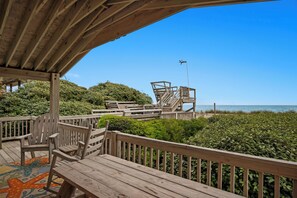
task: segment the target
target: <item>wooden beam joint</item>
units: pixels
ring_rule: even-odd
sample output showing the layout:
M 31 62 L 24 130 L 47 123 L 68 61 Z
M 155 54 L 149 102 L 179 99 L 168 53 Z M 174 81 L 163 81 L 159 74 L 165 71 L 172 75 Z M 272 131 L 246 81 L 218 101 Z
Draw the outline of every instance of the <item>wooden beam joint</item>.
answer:
M 0 77 L 4 77 L 22 79 L 27 79 L 36 80 L 49 81 L 50 79 L 50 73 L 35 71 L 21 69 L 7 68 L 3 65 L 4 66 L 0 66 Z

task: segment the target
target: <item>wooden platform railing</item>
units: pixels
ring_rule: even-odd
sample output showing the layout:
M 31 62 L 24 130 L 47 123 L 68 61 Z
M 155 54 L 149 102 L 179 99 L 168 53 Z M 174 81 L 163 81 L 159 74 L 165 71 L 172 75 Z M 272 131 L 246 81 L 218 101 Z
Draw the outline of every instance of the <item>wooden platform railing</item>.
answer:
M 59 121 L 63 123 L 70 124 L 78 126 L 82 126 L 87 127 L 90 123 L 95 129 L 97 126 L 97 124 L 100 117 L 100 115 L 77 115 L 73 116 L 60 116 Z
M 0 118 L 0 149 L 2 140 L 9 140 L 14 139 L 17 137 L 28 134 L 29 134 L 31 130 L 32 132 L 33 122 L 36 118 L 36 117 L 30 116 L 28 116 L 24 117 L 10 117 Z
M 31 133 L 34 122 L 37 117 L 35 116 L 25 116 L 23 117 L 4 117 L 0 118 L 0 150 L 2 147 L 2 141 L 11 140 L 15 139 L 21 136 Z M 60 122 L 74 125 L 79 126 L 87 126 L 92 123 L 94 129 L 97 127 L 98 120 L 100 116 L 96 115 L 79 115 L 77 116 L 60 116 Z
M 104 153 L 110 154 L 124 159 L 176 175 L 200 182 L 204 182 L 209 185 L 222 189 L 224 184 L 227 182 L 222 180 L 228 176 L 229 188 L 223 189 L 234 193 L 237 189 L 235 184 L 239 183 L 236 173 L 238 169 L 243 171 L 243 177 L 241 181 L 243 184 L 242 195 L 248 198 L 249 186 L 249 176 L 252 172 L 258 173 L 258 197 L 263 197 L 264 185 L 264 177 L 270 175 L 274 175 L 274 188 L 273 197 L 280 197 L 280 178 L 289 178 L 293 184 L 291 196 L 297 198 L 297 163 L 287 161 L 249 155 L 206 148 L 164 141 L 117 132 L 109 132 L 106 143 L 104 147 Z M 212 182 L 215 178 L 216 182 Z

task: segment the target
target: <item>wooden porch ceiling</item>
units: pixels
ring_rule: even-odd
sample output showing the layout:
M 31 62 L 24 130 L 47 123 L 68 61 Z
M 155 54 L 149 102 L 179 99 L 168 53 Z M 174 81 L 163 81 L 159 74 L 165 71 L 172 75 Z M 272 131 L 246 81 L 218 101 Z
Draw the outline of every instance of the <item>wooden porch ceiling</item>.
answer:
M 6 78 L 20 78 L 27 79 L 50 80 L 50 73 L 58 73 L 62 76 L 70 69 L 85 55 L 92 49 L 103 44 L 121 37 L 129 33 L 160 20 L 174 14 L 189 8 L 242 3 L 263 1 L 265 0 L 0 0 L 0 76 Z

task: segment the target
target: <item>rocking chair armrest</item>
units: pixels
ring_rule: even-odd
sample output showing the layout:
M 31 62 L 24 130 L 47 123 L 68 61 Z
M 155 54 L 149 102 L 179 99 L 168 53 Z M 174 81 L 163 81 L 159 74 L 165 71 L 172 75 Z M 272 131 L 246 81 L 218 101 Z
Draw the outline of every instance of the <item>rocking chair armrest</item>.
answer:
M 20 141 L 20 143 L 21 147 L 25 145 L 25 138 L 32 136 L 32 134 L 28 134 L 15 138 Z
M 67 161 L 72 162 L 78 161 L 78 159 L 72 156 L 70 156 L 58 150 L 53 150 L 53 155 L 58 157 L 62 159 Z
M 51 135 L 50 134 L 49 139 L 51 141 L 47 142 L 50 144 L 53 143 L 54 145 L 54 149 L 57 149 L 58 147 L 58 143 L 57 138 L 59 134 L 60 133 L 55 133 Z
M 86 144 L 82 141 L 78 141 L 79 148 L 80 147 L 84 147 L 85 145 Z M 87 148 L 90 148 L 91 146 L 92 145 L 88 145 Z
M 59 134 L 60 133 L 55 133 L 51 135 L 50 134 L 49 138 L 52 139 L 56 138 Z
M 84 146 L 86 144 L 82 141 L 78 141 L 78 145 L 80 146 Z
M 32 136 L 32 134 L 25 134 L 27 135 L 23 135 L 15 138 L 18 140 L 21 140 L 30 136 Z

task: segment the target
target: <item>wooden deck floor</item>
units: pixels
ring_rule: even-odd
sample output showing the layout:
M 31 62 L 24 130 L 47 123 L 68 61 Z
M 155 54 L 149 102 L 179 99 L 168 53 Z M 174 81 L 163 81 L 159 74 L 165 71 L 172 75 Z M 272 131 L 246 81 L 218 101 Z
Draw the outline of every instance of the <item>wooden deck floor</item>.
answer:
M 19 141 L 7 141 L 2 143 L 2 149 L 0 149 L 0 164 L 5 164 L 13 162 L 20 162 L 20 145 Z M 35 152 L 35 156 L 38 157 L 43 156 L 47 156 L 49 152 L 43 151 L 40 152 Z M 28 151 L 28 153 L 26 153 L 26 159 L 31 159 L 31 155 Z

